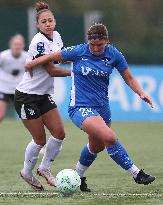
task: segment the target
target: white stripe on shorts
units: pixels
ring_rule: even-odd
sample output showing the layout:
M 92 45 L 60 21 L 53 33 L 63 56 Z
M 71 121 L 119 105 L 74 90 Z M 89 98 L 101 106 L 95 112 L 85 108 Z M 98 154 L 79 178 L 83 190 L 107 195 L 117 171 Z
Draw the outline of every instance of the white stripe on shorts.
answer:
M 24 107 L 24 103 L 21 108 L 21 119 L 27 119 Z

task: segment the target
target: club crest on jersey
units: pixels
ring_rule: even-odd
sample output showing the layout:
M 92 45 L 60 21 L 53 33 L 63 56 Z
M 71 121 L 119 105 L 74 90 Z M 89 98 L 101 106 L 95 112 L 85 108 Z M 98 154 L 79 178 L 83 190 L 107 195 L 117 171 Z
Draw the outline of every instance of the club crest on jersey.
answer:
M 102 61 L 106 64 L 104 65 L 108 66 L 110 62 L 108 62 L 112 59 L 105 57 L 103 59 L 102 57 Z
M 37 50 L 39 53 L 40 54 L 44 53 L 45 52 L 44 43 L 43 42 L 39 42 L 38 44 L 37 42 Z

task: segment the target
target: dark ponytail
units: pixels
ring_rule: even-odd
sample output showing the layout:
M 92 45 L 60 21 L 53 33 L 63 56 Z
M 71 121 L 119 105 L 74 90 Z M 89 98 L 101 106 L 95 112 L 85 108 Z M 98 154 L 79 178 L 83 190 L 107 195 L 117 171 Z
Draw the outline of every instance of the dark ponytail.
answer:
M 37 3 L 36 1 L 36 6 L 35 7 L 37 14 L 36 13 L 36 17 L 37 23 L 40 15 L 40 14 L 44 12 L 49 11 L 52 13 L 49 7 L 48 3 L 47 3 L 43 1 L 38 1 Z

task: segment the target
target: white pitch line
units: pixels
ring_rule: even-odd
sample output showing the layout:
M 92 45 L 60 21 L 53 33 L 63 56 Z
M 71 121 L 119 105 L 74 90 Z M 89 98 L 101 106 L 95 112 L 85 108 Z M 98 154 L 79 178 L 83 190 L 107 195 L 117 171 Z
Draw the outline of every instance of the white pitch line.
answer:
M 90 193 L 90 197 L 91 195 L 95 196 L 99 196 L 116 197 L 120 197 L 118 198 L 127 197 L 156 197 L 158 198 L 163 197 L 163 193 Z M 0 195 L 0 197 L 18 197 L 16 196 L 25 197 L 51 197 L 59 195 L 59 193 L 55 192 L 48 193 L 42 192 L 1 192 Z M 81 195 L 83 196 L 84 194 L 82 193 Z
M 59 193 L 54 192 L 50 193 L 38 192 L 3 192 L 5 193 L 1 192 L 0 195 L 0 197 L 15 196 L 23 196 L 21 197 L 26 196 L 26 197 L 31 196 L 31 197 L 34 196 L 43 196 L 41 197 L 46 196 L 44 197 L 48 196 L 46 197 L 51 196 L 55 196 L 59 194 Z
M 98 193 L 100 194 L 96 193 L 98 194 L 92 194 L 95 196 L 103 196 L 118 197 L 133 197 L 137 196 L 140 197 L 138 196 L 143 197 L 163 197 L 163 193 L 158 194 L 160 193 Z

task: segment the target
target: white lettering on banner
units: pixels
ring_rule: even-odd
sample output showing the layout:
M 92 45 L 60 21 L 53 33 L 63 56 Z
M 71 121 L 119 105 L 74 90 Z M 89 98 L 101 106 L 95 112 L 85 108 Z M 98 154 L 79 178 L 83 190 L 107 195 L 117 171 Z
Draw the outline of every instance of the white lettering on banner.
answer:
M 118 77 L 117 77 L 115 78 L 114 78 L 110 86 L 109 87 L 109 97 L 110 101 L 115 101 L 119 102 L 120 105 L 123 110 L 128 111 L 130 110 L 130 107 L 129 102 L 127 96 L 127 92 L 126 94 L 125 87 L 123 81 L 124 80 Z
M 154 78 L 150 76 L 140 76 L 136 78 L 139 83 L 142 88 L 143 86 L 143 89 L 145 92 L 146 93 L 151 97 L 152 97 L 152 95 L 156 90 L 156 82 L 155 78 Z M 132 108 L 137 111 L 141 111 L 142 107 L 142 104 L 143 102 L 138 95 L 134 95 L 133 99 L 133 103 Z M 153 98 L 152 99 L 154 107 L 152 110 L 152 111 L 156 112 L 160 112 L 160 108 L 159 106 Z
M 158 97 L 161 105 L 163 108 L 163 80 L 161 84 L 160 83 L 160 88 L 158 93 Z
M 137 94 L 133 93 L 132 96 L 130 94 L 126 89 L 124 80 L 122 79 L 118 76 L 117 76 L 112 79 L 112 80 L 109 87 L 109 98 L 110 102 L 114 102 L 118 103 L 122 110 L 127 111 L 142 111 L 143 107 L 143 102 Z M 152 108 L 151 110 L 149 105 L 149 109 L 153 112 L 157 113 L 161 112 L 161 106 L 163 106 L 163 82 L 162 80 L 161 84 L 157 83 L 157 79 L 156 78 L 151 76 L 146 76 L 143 75 L 136 77 L 141 87 L 143 87 L 143 89 L 152 99 L 154 106 L 153 110 Z M 154 95 L 155 97 L 155 98 L 153 97 Z

